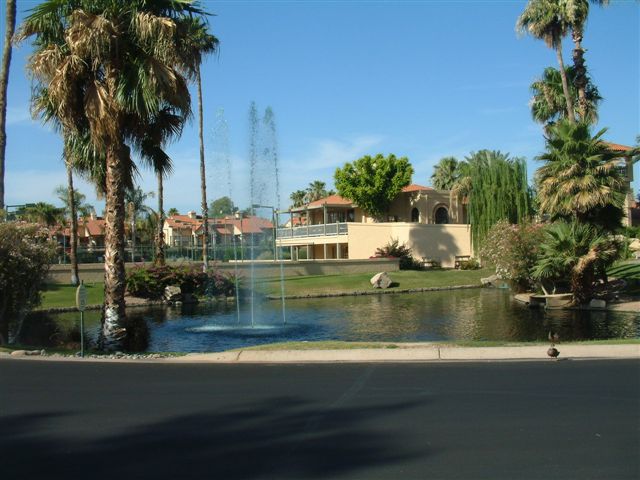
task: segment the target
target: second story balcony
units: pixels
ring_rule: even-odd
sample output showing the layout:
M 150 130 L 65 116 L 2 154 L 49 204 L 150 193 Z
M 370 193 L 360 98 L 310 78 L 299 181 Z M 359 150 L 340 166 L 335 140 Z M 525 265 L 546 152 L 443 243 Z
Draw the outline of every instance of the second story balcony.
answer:
M 278 228 L 276 234 L 278 239 L 327 236 L 344 235 L 348 234 L 348 222 L 340 222 L 338 223 L 332 223 L 291 227 L 286 227 Z

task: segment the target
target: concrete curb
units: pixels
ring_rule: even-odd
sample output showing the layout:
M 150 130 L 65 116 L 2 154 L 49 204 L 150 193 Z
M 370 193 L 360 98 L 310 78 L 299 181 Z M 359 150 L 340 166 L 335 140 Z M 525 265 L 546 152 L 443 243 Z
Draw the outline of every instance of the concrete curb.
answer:
M 106 362 L 115 363 L 169 363 L 173 364 L 188 363 L 250 364 L 261 363 L 352 363 L 479 361 L 516 361 L 520 360 L 547 361 L 551 360 L 546 354 L 548 345 L 493 347 L 459 347 L 451 346 L 410 344 L 396 348 L 344 349 L 326 350 L 245 350 L 209 353 L 194 353 L 176 357 L 164 357 L 156 359 L 138 359 L 86 358 L 51 356 L 17 356 L 6 353 L 0 354 L 0 359 L 5 358 L 35 361 Z M 556 345 L 560 352 L 559 360 L 568 359 L 640 359 L 640 344 L 602 345 L 560 345 Z

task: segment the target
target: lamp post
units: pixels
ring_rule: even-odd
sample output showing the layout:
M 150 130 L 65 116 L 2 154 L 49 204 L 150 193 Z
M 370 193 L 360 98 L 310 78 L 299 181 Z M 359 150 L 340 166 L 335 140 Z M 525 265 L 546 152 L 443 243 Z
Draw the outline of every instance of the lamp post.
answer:
M 253 204 L 252 209 L 261 208 L 271 209 L 272 213 L 272 219 L 273 239 L 274 263 L 278 258 L 277 252 L 276 235 L 276 229 L 277 225 L 275 208 L 272 206 Z
M 236 220 L 240 220 L 240 238 L 241 256 L 241 260 L 244 261 L 244 257 L 243 238 L 243 224 L 242 226 L 243 216 L 244 216 L 241 212 L 237 211 L 236 211 L 234 215 L 234 216 Z

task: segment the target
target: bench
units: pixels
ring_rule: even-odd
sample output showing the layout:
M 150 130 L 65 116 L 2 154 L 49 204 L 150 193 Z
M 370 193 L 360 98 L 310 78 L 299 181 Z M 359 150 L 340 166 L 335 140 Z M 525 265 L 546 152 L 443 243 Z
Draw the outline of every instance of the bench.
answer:
M 427 257 L 422 257 L 421 262 L 422 269 L 423 268 L 436 268 L 441 266 L 440 262 L 431 258 Z
M 460 269 L 461 265 L 469 261 L 471 257 L 470 255 L 462 255 L 460 256 L 455 256 L 454 268 L 456 269 Z

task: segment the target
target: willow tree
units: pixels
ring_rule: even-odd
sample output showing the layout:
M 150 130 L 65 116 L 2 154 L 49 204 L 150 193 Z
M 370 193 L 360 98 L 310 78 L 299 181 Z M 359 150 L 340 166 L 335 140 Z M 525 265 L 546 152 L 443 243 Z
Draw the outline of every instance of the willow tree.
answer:
M 35 95 L 45 91 L 55 106 L 56 115 L 67 131 L 86 134 L 93 148 L 104 153 L 106 215 L 105 242 L 105 300 L 100 342 L 105 349 L 118 348 L 126 333 L 124 329 L 125 309 L 124 224 L 125 220 L 124 197 L 132 148 L 136 147 L 141 128 L 167 104 L 185 118 L 191 111 L 191 99 L 188 89 L 184 44 L 189 42 L 187 36 L 194 17 L 201 18 L 205 15 L 196 1 L 138 0 L 116 2 L 109 0 L 47 0 L 34 8 L 21 28 L 21 38 L 34 37 L 35 49 L 28 66 L 36 82 Z
M 470 155 L 462 165 L 461 176 L 452 190 L 458 195 L 466 196 L 468 200 L 472 240 L 474 250 L 479 251 L 480 246 L 491 227 L 500 220 L 505 220 L 513 224 L 524 222 L 531 212 L 531 200 L 527 180 L 526 163 L 523 158 L 510 158 L 508 154 L 504 154 L 498 151 L 481 150 Z

